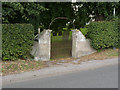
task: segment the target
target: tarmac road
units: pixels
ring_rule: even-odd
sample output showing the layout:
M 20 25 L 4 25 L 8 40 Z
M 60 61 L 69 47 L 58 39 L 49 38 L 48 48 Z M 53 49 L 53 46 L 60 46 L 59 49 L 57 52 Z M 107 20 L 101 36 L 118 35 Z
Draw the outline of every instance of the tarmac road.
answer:
M 80 71 L 76 71 L 64 74 L 53 76 L 43 78 L 39 78 L 31 80 L 24 81 L 20 82 L 12 83 L 7 85 L 3 85 L 3 88 L 118 88 L 118 64 L 113 64 L 115 65 L 110 65 L 102 67 L 91 69 Z

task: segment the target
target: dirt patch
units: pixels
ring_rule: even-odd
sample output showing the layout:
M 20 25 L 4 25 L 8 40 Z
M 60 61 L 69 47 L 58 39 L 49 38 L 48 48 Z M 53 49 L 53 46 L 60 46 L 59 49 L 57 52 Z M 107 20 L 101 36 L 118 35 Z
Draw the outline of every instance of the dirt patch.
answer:
M 45 62 L 36 61 L 26 60 L 19 60 L 15 61 L 3 61 L 2 64 L 2 73 L 3 77 L 5 75 L 11 74 L 24 72 L 28 71 L 42 69 L 40 68 L 46 67 L 45 64 Z
M 81 57 L 79 63 L 81 63 L 81 61 L 95 60 L 101 60 L 113 58 L 118 57 L 120 54 L 119 50 L 117 49 L 105 49 L 107 50 L 103 50 L 99 52 L 98 52 L 85 56 Z

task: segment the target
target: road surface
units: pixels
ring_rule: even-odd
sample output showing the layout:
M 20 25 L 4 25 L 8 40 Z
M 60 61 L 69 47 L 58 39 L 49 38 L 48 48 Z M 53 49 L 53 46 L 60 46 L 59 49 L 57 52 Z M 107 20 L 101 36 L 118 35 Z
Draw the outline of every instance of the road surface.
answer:
M 5 85 L 3 85 L 3 88 L 118 88 L 118 64 L 113 64 L 115 65 L 111 65 L 97 68 L 88 70 L 78 71 L 71 72 L 66 74 L 62 74 L 60 75 L 47 77 L 43 78 L 39 78 L 31 80 L 29 80 L 22 82 L 18 82 Z

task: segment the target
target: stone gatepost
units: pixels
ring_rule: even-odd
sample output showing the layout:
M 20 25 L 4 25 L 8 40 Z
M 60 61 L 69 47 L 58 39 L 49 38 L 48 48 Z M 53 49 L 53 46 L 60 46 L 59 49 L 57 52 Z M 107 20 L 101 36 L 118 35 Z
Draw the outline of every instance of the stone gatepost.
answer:
M 31 53 L 35 58 L 34 57 L 35 60 L 48 61 L 50 60 L 50 56 L 51 44 L 51 31 L 53 30 L 51 30 L 47 29 L 49 30 L 44 30 L 39 34 L 37 40 L 38 38 L 38 42 L 35 43 L 33 47 L 33 49 Z
M 96 52 L 96 49 L 95 51 L 92 47 L 91 49 L 90 42 L 87 38 L 86 40 L 85 36 L 78 30 L 72 30 L 72 57 L 78 58 L 79 57 L 83 56 Z

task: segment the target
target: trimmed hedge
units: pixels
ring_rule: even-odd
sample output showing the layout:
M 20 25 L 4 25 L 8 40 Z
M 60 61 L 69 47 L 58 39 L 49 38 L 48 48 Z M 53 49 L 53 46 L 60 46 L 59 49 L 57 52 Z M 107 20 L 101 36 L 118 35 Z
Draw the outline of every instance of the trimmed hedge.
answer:
M 91 40 L 91 44 L 93 48 L 98 49 L 103 49 L 113 47 L 118 47 L 119 46 L 118 43 L 118 37 L 119 39 L 118 32 L 118 22 L 116 21 L 100 21 L 98 22 L 93 22 L 89 24 L 88 29 L 88 36 Z
M 34 29 L 32 25 L 28 24 L 3 24 L 2 27 L 2 60 L 16 60 L 20 58 L 22 59 L 26 59 L 29 55 L 29 51 L 30 51 L 32 44 L 33 46 L 34 33 Z

